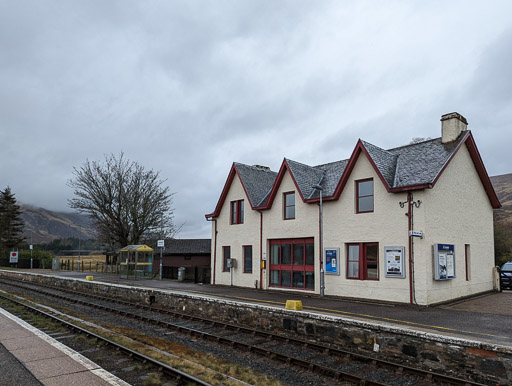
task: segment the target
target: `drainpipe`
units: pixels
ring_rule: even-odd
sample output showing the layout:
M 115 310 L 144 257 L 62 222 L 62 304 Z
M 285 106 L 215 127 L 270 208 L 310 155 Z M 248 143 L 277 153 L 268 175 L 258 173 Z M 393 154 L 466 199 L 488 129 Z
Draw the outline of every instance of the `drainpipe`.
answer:
M 413 195 L 410 190 L 408 193 L 408 214 L 407 212 L 408 220 L 408 225 L 409 233 L 408 231 L 409 243 L 409 273 L 410 295 L 410 304 L 416 304 L 415 293 L 414 263 L 414 237 L 410 234 L 414 227 L 413 210 L 414 212 L 413 205 Z
M 262 246 L 262 242 L 263 242 L 262 238 L 263 220 L 263 214 L 261 210 L 257 210 L 260 214 L 260 275 L 259 288 L 261 291 L 262 287 L 263 269 L 261 264 L 263 255 Z

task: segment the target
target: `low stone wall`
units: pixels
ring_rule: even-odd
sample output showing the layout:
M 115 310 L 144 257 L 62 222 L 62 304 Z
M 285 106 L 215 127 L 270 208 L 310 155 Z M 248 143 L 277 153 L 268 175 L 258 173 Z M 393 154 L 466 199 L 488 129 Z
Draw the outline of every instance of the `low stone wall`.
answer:
M 236 302 L 217 298 L 152 289 L 113 284 L 108 284 L 83 280 L 8 271 L 0 271 L 0 277 L 9 277 L 30 282 L 37 282 L 58 288 L 69 289 L 146 304 L 154 303 L 159 306 L 189 314 L 200 314 L 209 318 L 294 336 L 309 340 L 328 343 L 366 355 L 408 366 L 419 367 L 437 372 L 486 384 L 512 384 L 512 348 L 396 327 L 333 316 L 281 309 L 267 306 Z

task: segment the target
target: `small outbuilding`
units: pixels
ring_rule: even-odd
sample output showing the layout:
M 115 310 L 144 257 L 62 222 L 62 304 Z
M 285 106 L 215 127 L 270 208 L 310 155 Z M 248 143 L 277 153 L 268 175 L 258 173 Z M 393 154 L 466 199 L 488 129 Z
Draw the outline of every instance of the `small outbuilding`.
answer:
M 162 252 L 162 277 L 170 279 L 178 279 L 178 274 L 179 268 L 185 268 L 185 272 L 184 279 L 192 281 L 196 283 L 210 283 L 211 261 L 211 239 L 169 239 L 165 241 L 165 246 Z M 160 264 L 160 254 L 157 249 L 153 264 L 153 274 L 158 276 Z
M 130 245 L 120 249 L 120 277 L 128 279 L 140 279 L 144 278 L 149 279 L 152 277 L 152 273 L 151 269 L 153 260 L 153 249 L 146 245 Z

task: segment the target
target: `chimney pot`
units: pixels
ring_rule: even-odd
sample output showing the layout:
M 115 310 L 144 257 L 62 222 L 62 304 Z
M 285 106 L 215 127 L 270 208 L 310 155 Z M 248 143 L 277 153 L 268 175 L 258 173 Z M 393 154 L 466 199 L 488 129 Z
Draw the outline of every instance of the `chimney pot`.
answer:
M 442 125 L 442 143 L 446 143 L 451 142 L 457 139 L 461 133 L 467 130 L 468 123 L 465 117 L 458 113 L 455 112 L 451 113 L 442 115 L 441 119 Z

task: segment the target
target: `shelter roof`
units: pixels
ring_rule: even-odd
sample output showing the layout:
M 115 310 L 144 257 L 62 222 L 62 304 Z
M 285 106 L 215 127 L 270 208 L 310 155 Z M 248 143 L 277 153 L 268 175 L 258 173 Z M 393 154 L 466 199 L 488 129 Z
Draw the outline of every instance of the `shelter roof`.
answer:
M 121 252 L 135 251 L 140 252 L 150 252 L 154 250 L 150 247 L 146 245 L 129 245 L 120 249 Z

